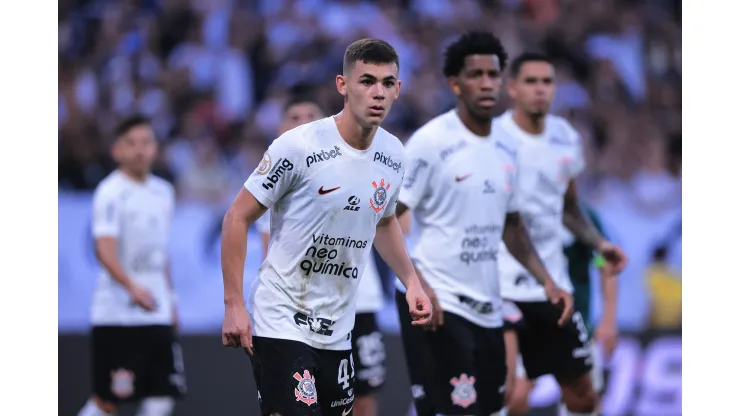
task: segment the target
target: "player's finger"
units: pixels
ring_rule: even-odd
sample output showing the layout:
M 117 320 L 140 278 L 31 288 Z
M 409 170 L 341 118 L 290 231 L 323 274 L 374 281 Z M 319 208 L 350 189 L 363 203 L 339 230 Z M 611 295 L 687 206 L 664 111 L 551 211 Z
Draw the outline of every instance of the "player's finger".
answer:
M 572 303 L 568 297 L 563 297 L 562 299 L 564 303 L 564 305 L 563 312 L 559 321 L 559 325 L 562 326 L 567 322 L 570 317 L 572 313 Z
M 225 346 L 229 346 L 229 340 L 225 332 L 222 332 L 222 344 Z
M 252 350 L 251 339 L 250 341 L 251 334 L 246 333 L 242 333 L 240 337 L 240 341 L 241 347 L 245 348 L 249 354 L 250 355 L 252 355 Z

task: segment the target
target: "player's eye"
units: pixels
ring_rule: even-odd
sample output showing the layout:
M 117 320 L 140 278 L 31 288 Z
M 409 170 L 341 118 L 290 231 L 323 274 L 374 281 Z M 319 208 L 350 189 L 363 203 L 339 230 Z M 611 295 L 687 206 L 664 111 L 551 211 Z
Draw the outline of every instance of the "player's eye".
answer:
M 395 84 L 395 82 L 391 81 L 385 81 L 384 85 L 386 86 L 384 87 L 390 88 L 394 86 Z
M 363 79 L 362 81 L 361 79 L 361 84 L 367 86 L 368 86 L 372 85 L 372 81 L 368 79 Z
M 551 78 L 545 78 L 544 77 L 543 82 L 545 85 L 549 85 L 553 83 L 553 79 Z

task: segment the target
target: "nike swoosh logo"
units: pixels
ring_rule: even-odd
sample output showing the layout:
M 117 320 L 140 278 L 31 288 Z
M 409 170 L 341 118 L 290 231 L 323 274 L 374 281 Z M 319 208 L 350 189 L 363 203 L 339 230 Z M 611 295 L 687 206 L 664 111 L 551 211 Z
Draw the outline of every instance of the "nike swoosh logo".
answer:
M 456 182 L 461 182 L 467 179 L 471 176 L 472 176 L 472 173 L 462 176 L 456 176 L 455 179 Z
M 342 411 L 342 416 L 347 416 L 352 412 L 353 406 L 353 404 L 351 407 Z
M 323 186 L 318 190 L 318 194 L 320 195 L 324 195 L 340 189 L 340 187 L 331 188 L 331 189 L 324 190 Z

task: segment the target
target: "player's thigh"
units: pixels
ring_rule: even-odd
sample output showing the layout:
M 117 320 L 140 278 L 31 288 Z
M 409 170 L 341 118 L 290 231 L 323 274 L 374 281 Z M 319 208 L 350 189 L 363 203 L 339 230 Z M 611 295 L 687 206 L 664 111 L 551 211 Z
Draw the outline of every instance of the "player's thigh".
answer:
M 403 346 L 411 387 L 411 393 L 416 411 L 419 416 L 434 416 L 435 414 L 432 398 L 436 396 L 436 370 L 435 363 L 426 338 L 425 331 L 421 328 L 411 324 L 411 318 L 405 296 L 400 292 L 396 290 L 396 304 L 400 321 L 400 329 Z
M 528 328 L 519 332 L 520 349 L 527 374 L 532 379 L 547 374 L 553 374 L 561 384 L 576 381 L 591 370 L 591 351 L 588 345 L 588 333 L 580 313 L 576 312 L 562 327 L 557 322 L 561 312 L 549 302 L 538 302 L 536 303 L 517 303 L 528 322 Z
M 437 374 L 434 380 L 436 393 L 434 400 L 435 411 L 445 415 L 463 415 L 478 414 L 479 388 L 475 359 L 476 339 L 470 323 L 456 315 L 445 311 L 444 316 L 444 325 L 433 332 L 425 332 L 427 341 L 432 352 Z
M 142 384 L 141 380 L 146 368 L 146 350 L 142 342 L 146 340 L 139 327 L 111 326 L 95 326 L 91 331 L 92 351 L 93 393 L 105 402 L 116 403 L 138 399 Z
M 320 357 L 319 367 L 319 375 L 317 379 L 317 386 L 321 408 L 323 416 L 346 416 L 351 414 L 354 406 L 355 390 L 355 383 L 357 368 L 351 350 L 342 351 L 323 350 L 317 351 Z
M 360 397 L 372 394 L 376 390 L 382 386 L 385 380 L 386 369 L 385 364 L 386 353 L 383 337 L 377 325 L 376 318 L 374 313 L 357 313 L 355 320 L 355 326 L 352 333 L 352 349 L 356 371 L 356 377 L 354 391 L 355 395 Z
M 180 397 L 186 393 L 187 388 L 182 348 L 177 334 L 172 326 L 160 325 L 147 327 L 148 350 L 149 354 L 145 377 L 142 381 L 142 396 L 151 397 Z
M 504 399 L 507 370 L 506 361 L 506 350 L 502 328 L 484 328 L 475 326 L 474 330 L 475 334 L 475 355 L 476 387 L 478 391 L 485 392 L 478 397 L 480 413 L 487 415 L 500 411 L 504 406 Z
M 313 349 L 306 344 L 295 341 L 260 337 L 254 336 L 253 341 L 253 353 L 251 357 L 253 372 L 258 390 L 258 395 L 261 411 L 263 416 L 278 414 L 282 416 L 321 416 L 322 412 L 319 402 L 319 394 L 316 384 L 316 379 L 319 369 L 318 364 L 319 358 Z

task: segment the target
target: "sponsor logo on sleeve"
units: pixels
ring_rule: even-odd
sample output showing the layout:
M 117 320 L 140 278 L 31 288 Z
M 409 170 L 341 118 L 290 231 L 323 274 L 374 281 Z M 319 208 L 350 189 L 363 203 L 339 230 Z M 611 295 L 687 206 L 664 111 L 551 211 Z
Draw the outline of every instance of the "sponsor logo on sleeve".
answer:
M 294 167 L 293 163 L 287 159 L 281 158 L 269 172 L 266 178 L 265 182 L 262 183 L 262 187 L 267 190 L 273 189 L 274 187 L 280 180 L 288 171 L 292 171 Z

